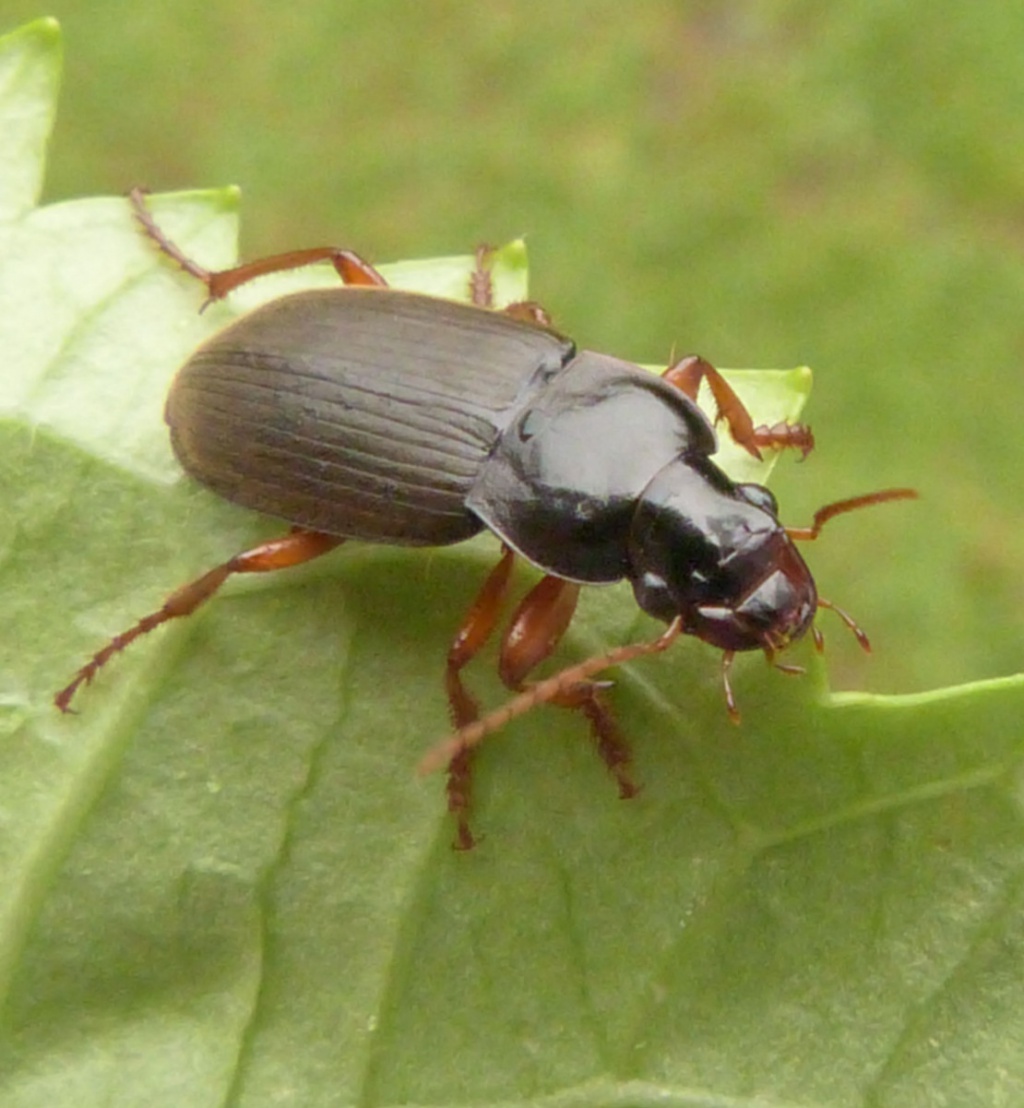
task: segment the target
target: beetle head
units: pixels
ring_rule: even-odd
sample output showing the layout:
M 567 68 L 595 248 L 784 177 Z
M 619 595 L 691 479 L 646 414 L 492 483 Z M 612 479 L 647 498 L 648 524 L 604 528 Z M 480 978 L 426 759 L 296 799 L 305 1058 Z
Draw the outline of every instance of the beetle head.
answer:
M 728 652 L 761 649 L 773 654 L 804 634 L 812 623 L 819 602 L 811 572 L 778 519 L 775 499 L 764 486 L 732 483 L 706 456 L 682 457 L 662 469 L 645 489 L 632 522 L 629 547 L 630 577 L 638 604 L 646 613 L 667 622 L 681 615 L 684 631 Z

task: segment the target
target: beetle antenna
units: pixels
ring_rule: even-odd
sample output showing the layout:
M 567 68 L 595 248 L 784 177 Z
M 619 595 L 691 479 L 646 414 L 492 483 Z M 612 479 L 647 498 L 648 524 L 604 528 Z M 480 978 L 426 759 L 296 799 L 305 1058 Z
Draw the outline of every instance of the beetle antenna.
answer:
M 915 499 L 919 496 L 916 490 L 909 488 L 892 488 L 829 503 L 815 513 L 811 526 L 804 528 L 785 528 L 786 534 L 793 540 L 808 541 L 817 539 L 826 523 L 836 516 L 865 507 L 894 500 Z M 871 652 L 870 640 L 865 632 L 846 611 L 818 596 L 817 607 L 833 610 L 853 633 L 861 646 L 867 652 Z M 825 646 L 821 632 L 812 624 L 812 634 L 815 648 L 820 654 Z
M 852 617 L 844 610 L 828 600 L 818 597 L 817 602 L 818 608 L 825 608 L 834 612 L 853 633 L 864 651 L 870 653 L 872 648 L 868 636 Z
M 501 707 L 462 727 L 430 749 L 418 765 L 418 773 L 424 776 L 450 763 L 456 757 L 478 745 L 486 736 L 499 730 L 514 719 L 539 705 L 555 699 L 605 669 L 631 661 L 642 656 L 661 652 L 668 648 L 681 632 L 683 624 L 682 617 L 678 615 L 657 639 L 621 646 L 568 667 L 550 677 L 535 683 Z
M 894 500 L 909 499 L 916 499 L 919 495 L 916 490 L 908 488 L 894 488 L 858 496 L 827 504 L 816 512 L 811 526 L 804 528 L 785 528 L 787 535 L 794 540 L 808 541 L 817 539 L 826 522 L 838 515 L 872 505 Z

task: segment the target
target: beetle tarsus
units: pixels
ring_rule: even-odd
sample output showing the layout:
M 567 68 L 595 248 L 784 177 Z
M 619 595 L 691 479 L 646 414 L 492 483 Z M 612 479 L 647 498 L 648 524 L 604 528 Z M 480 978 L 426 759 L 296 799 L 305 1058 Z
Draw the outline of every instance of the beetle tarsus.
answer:
M 488 244 L 478 244 L 474 254 L 474 266 L 468 282 L 470 301 L 474 306 L 495 310 L 495 305 L 492 263 L 495 247 Z M 512 302 L 499 309 L 502 313 L 520 321 L 550 329 L 552 325 L 551 316 L 541 304 L 532 300 Z
M 471 805 L 472 783 L 471 761 L 473 752 L 468 749 L 455 755 L 449 763 L 446 787 L 447 807 L 456 824 L 456 834 L 451 848 L 458 851 L 467 851 L 473 849 L 477 841 L 471 830 L 468 817 Z
M 201 310 L 245 284 L 259 277 L 329 261 L 345 285 L 387 287 L 387 282 L 373 266 L 352 250 L 331 246 L 309 248 L 280 253 L 237 265 L 223 270 L 211 271 L 187 256 L 159 227 L 148 207 L 146 190 L 136 187 L 128 194 L 135 216 L 143 231 L 156 247 L 187 273 L 203 283 L 209 294 Z
M 184 271 L 207 286 L 209 291 L 213 273 L 190 258 L 165 234 L 156 222 L 148 206 L 147 198 L 149 194 L 148 190 L 140 186 L 134 186 L 128 195 L 135 217 L 145 235 L 162 253 L 173 261 Z M 211 290 L 211 300 L 216 298 Z
M 595 740 L 598 753 L 616 782 L 620 799 L 631 799 L 639 793 L 640 788 L 633 779 L 630 770 L 633 758 L 630 744 L 621 731 L 610 708 L 595 691 L 595 684 L 587 685 L 588 694 L 579 707 L 588 720 Z
M 761 425 L 753 429 L 754 442 L 761 449 L 792 449 L 801 451 L 800 461 L 804 461 L 816 446 L 814 436 L 810 425 L 781 421 L 771 425 Z
M 188 616 L 213 596 L 230 576 L 237 574 L 268 572 L 301 564 L 327 553 L 346 540 L 340 537 L 294 528 L 286 536 L 265 543 L 241 553 L 174 591 L 159 609 L 143 617 L 131 628 L 115 636 L 82 667 L 70 683 L 55 696 L 55 704 L 62 711 L 66 711 L 79 686 L 91 683 L 96 674 L 109 660 L 136 640 L 170 620 Z
M 478 244 L 474 254 L 474 266 L 469 279 L 470 302 L 476 306 L 484 308 L 493 309 L 494 305 L 493 281 L 491 271 L 491 260 L 496 248 L 488 244 Z

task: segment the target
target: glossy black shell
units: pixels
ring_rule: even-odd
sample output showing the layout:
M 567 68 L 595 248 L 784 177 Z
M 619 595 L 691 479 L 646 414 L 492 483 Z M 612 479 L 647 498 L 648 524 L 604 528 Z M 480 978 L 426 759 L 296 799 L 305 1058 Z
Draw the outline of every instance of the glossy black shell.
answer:
M 482 521 L 465 507 L 467 495 L 512 413 L 570 361 L 575 349 L 568 339 L 499 314 L 426 296 L 389 290 L 343 288 L 299 293 L 274 300 L 235 322 L 203 344 L 175 377 L 164 412 L 175 452 L 186 472 L 228 500 L 314 530 L 388 544 L 441 545 L 461 541 L 483 529 Z

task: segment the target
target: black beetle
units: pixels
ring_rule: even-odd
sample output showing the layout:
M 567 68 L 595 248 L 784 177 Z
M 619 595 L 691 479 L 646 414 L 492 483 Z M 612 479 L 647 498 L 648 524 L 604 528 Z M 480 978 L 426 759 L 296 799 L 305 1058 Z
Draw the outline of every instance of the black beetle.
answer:
M 155 225 L 140 190 L 132 191 L 135 214 L 155 245 L 205 284 L 212 300 L 263 274 L 330 260 L 347 287 L 285 295 L 251 312 L 203 344 L 176 375 L 164 410 L 175 452 L 186 472 L 229 501 L 287 520 L 291 533 L 239 554 L 173 593 L 163 606 L 101 649 L 54 699 L 61 711 L 111 656 L 164 621 L 191 613 L 235 573 L 263 572 L 300 564 L 333 549 L 347 538 L 419 547 L 457 543 L 487 528 L 503 540 L 504 550 L 448 651 L 446 686 L 457 734 L 442 754 L 449 763 L 448 803 L 458 822 L 457 847 L 469 847 L 470 748 L 486 732 L 531 704 L 546 700 L 582 710 L 623 796 L 633 795 L 629 750 L 591 674 L 615 661 L 664 648 L 681 630 L 724 650 L 723 674 L 730 713 L 738 718 L 727 678 L 734 652 L 760 648 L 770 657 L 806 632 L 823 602 L 793 538 L 814 538 L 828 517 L 861 505 L 914 495 L 909 489 L 889 490 L 829 505 L 808 529 L 784 529 L 772 494 L 762 486 L 732 482 L 715 464 L 716 432 L 694 401 L 701 381 L 706 379 L 734 439 L 752 453 L 782 445 L 810 451 L 814 438 L 801 424 L 757 428 L 729 385 L 708 362 L 690 356 L 659 377 L 620 359 L 576 348 L 533 302 L 492 311 L 485 249 L 478 250 L 470 305 L 389 289 L 375 269 L 350 251 L 329 248 L 295 251 L 212 274 L 185 257 Z M 657 641 L 621 648 L 532 687 L 526 678 L 554 649 L 571 621 L 581 585 L 614 582 L 629 579 L 641 609 L 671 626 Z M 506 686 L 523 694 L 512 706 L 483 721 L 459 674 L 496 626 L 516 553 L 546 574 L 519 605 L 501 644 L 499 671 Z

